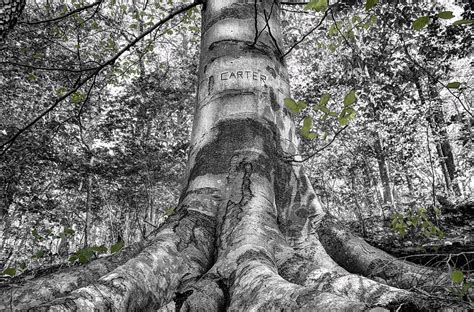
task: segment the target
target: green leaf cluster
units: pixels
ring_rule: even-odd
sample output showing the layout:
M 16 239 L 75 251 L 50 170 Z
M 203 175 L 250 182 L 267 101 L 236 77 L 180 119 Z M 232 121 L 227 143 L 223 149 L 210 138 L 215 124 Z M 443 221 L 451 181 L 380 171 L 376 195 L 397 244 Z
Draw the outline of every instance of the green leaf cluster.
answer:
M 318 12 L 322 11 L 328 8 L 328 0 L 312 0 L 307 4 L 306 4 L 305 8 L 308 9 L 314 10 Z
M 407 214 L 400 213 L 396 213 L 392 214 L 391 219 L 391 227 L 393 231 L 404 237 L 408 234 L 413 237 L 417 235 L 421 234 L 426 237 L 436 236 L 440 238 L 444 237 L 445 233 L 430 221 L 427 215 L 427 211 L 425 208 L 421 208 L 415 211 L 409 210 Z
M 300 112 L 307 107 L 307 104 L 303 101 L 296 101 L 290 98 L 285 98 L 284 101 L 285 106 L 292 112 L 295 113 L 295 114 Z
M 85 264 L 91 261 L 93 257 L 97 257 L 98 253 L 99 254 L 107 253 L 108 249 L 104 246 L 102 245 L 100 246 L 95 246 L 87 247 L 80 249 L 73 254 L 69 259 L 69 262 L 72 263 L 78 262 L 82 264 Z

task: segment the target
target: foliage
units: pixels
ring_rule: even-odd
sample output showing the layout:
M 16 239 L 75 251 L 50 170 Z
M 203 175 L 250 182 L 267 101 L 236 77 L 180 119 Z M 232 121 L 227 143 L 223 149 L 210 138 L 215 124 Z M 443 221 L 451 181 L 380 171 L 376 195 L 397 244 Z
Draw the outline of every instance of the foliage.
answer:
M 407 236 L 412 237 L 422 233 L 425 237 L 436 236 L 443 238 L 445 233 L 437 227 L 430 219 L 427 214 L 427 210 L 424 208 L 420 208 L 414 211 L 410 210 L 405 214 L 401 213 L 396 213 L 392 214 L 391 219 L 391 226 L 392 230 L 396 232 L 403 237 Z M 438 219 L 440 212 L 438 209 Z

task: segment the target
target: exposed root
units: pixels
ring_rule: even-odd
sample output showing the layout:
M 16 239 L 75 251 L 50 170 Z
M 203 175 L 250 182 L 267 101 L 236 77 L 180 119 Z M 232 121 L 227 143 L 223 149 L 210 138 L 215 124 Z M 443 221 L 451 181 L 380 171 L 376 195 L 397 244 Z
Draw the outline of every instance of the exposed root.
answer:
M 150 311 L 166 304 L 172 300 L 180 285 L 184 282 L 196 279 L 203 274 L 210 265 L 212 259 L 215 230 L 215 220 L 209 216 L 183 208 L 156 237 L 155 243 L 144 250 L 136 257 L 102 277 L 94 283 L 74 291 L 68 296 L 38 306 L 38 310 L 83 311 L 93 310 L 108 311 Z
M 0 300 L 0 311 L 15 310 L 24 310 L 31 306 L 52 300 L 58 296 L 65 295 L 74 290 L 87 285 L 95 281 L 101 276 L 105 275 L 135 256 L 144 248 L 145 243 L 137 243 L 125 248 L 118 253 L 113 255 L 95 260 L 86 265 L 63 268 L 48 274 L 41 272 L 41 275 L 33 275 L 33 279 L 29 273 L 16 278 L 7 285 L 0 285 L 0 298 L 9 298 L 9 300 Z
M 214 279 L 212 275 L 207 275 L 207 274 L 191 287 L 186 290 L 187 296 L 186 300 L 180 305 L 176 305 L 176 311 L 186 312 L 187 311 L 225 311 L 226 305 L 227 289 L 220 284 L 218 280 Z
M 319 224 L 317 230 L 320 241 L 331 258 L 348 271 L 352 273 L 360 274 L 395 287 L 407 289 L 419 286 L 427 286 L 438 287 L 449 286 L 450 280 L 448 275 L 440 271 L 400 260 L 377 248 L 370 245 L 361 238 L 356 236 L 342 226 L 330 215 L 326 215 Z

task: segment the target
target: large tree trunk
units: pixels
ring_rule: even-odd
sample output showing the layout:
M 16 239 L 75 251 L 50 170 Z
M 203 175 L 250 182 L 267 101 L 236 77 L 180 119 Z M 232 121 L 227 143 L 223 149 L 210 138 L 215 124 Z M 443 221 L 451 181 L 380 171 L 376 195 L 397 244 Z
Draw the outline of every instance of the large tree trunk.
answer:
M 40 305 L 27 303 L 17 304 L 16 297 L 5 291 L 1 295 L 13 308 L 22 309 L 34 306 L 35 310 L 74 311 L 154 311 L 161 307 L 178 311 L 296 311 L 362 311 L 379 306 L 411 311 L 422 306 L 422 300 L 416 298 L 408 291 L 387 285 L 409 288 L 415 285 L 438 285 L 446 282 L 445 277 L 429 270 L 400 261 L 372 247 L 343 228 L 329 215 L 323 211 L 307 178 L 300 167 L 283 160 L 297 153 L 298 143 L 291 114 L 283 105 L 283 98 L 290 96 L 286 66 L 281 57 L 282 47 L 278 1 L 209 0 L 203 7 L 202 39 L 198 94 L 188 167 L 188 178 L 176 214 L 171 216 L 146 247 L 137 256 L 98 279 L 74 291 L 60 292 L 41 298 L 45 301 L 58 298 Z M 376 281 L 356 274 L 374 277 Z

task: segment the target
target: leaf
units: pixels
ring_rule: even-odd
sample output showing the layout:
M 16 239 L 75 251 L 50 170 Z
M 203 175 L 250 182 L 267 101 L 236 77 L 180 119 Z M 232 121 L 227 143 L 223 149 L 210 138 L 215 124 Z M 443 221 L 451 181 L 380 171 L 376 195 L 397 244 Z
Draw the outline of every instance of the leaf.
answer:
M 110 251 L 112 254 L 117 252 L 119 251 L 123 248 L 124 244 L 124 242 L 122 241 L 118 241 L 118 242 L 110 247 Z
M 308 139 L 312 140 L 317 138 L 318 136 L 317 134 L 313 132 L 309 132 L 305 133 L 302 132 L 303 136 Z
M 37 76 L 35 74 L 31 73 L 30 73 L 27 78 L 28 81 L 32 82 L 37 80 Z
M 366 3 L 365 7 L 366 11 L 370 10 L 372 8 L 376 5 L 377 5 L 379 1 L 377 0 L 367 0 Z
M 299 101 L 297 102 L 290 98 L 285 98 L 284 101 L 285 106 L 289 109 L 294 113 L 298 113 L 302 110 L 307 107 L 307 104 L 303 101 Z
M 453 26 L 473 24 L 474 22 L 474 20 L 468 19 L 462 19 L 457 21 L 452 24 Z
M 439 12 L 436 16 L 442 19 L 450 19 L 454 17 L 453 12 L 451 11 L 441 11 L 443 12 Z
M 325 10 L 328 6 L 328 0 L 313 0 L 305 6 L 306 9 L 310 9 L 314 10 L 318 12 Z
M 429 22 L 430 19 L 429 16 L 422 16 L 418 18 L 413 22 L 412 26 L 414 30 L 420 30 L 426 26 Z
M 451 82 L 447 84 L 447 88 L 454 89 L 456 89 L 460 87 L 460 82 L 454 81 L 456 82 Z
M 309 132 L 311 129 L 313 125 L 313 121 L 311 117 L 307 116 L 306 116 L 303 121 L 303 131 Z
M 344 106 L 348 106 L 356 102 L 356 94 L 355 90 L 351 90 L 345 97 L 343 102 L 344 104 Z
M 338 29 L 342 28 L 340 27 L 342 26 L 338 23 L 333 23 L 329 29 L 328 30 L 328 34 L 329 36 L 333 36 L 338 34 Z
M 99 246 L 92 246 L 91 249 L 92 250 L 97 253 L 99 254 L 103 253 L 107 253 L 108 249 L 103 245 Z
M 75 91 L 71 96 L 71 102 L 75 104 L 83 102 L 85 99 L 85 94 L 79 91 Z
M 328 49 L 332 52 L 335 52 L 337 48 L 337 46 L 333 43 L 332 43 L 328 45 Z
M 170 207 L 172 208 L 169 208 L 165 211 L 164 216 L 169 216 L 173 214 L 174 214 L 175 210 L 175 207 Z
M 65 228 L 63 232 L 66 237 L 68 236 L 72 237 L 75 233 L 75 231 L 74 230 L 70 228 Z
M 456 270 L 451 273 L 451 280 L 455 283 L 459 284 L 464 280 L 464 276 L 463 272 L 459 271 L 460 270 Z
M 16 275 L 16 268 L 14 268 L 10 267 L 6 269 L 0 274 L 4 275 L 8 275 L 12 277 Z
M 43 240 L 43 237 L 40 235 L 38 233 L 36 229 L 33 229 L 32 232 L 32 234 L 36 240 L 41 241 Z
M 330 94 L 326 93 L 322 95 L 319 103 L 320 106 L 327 106 L 328 103 L 330 98 Z
M 44 251 L 42 250 L 40 250 L 31 258 L 36 259 L 34 258 L 39 259 L 44 257 Z
M 78 256 L 75 255 L 71 256 L 68 260 L 70 261 L 68 262 L 74 263 L 77 259 L 78 261 Z

